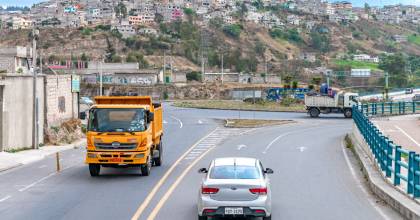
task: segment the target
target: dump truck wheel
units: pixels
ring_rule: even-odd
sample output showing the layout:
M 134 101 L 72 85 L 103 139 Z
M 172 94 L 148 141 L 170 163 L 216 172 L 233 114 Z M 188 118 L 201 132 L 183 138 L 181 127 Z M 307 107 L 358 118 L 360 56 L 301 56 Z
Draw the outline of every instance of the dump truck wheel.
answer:
M 352 118 L 352 109 L 346 109 L 345 108 L 344 113 L 345 118 Z
M 319 109 L 315 108 L 311 108 L 309 111 L 310 117 L 314 118 L 319 117 L 320 112 Z
M 89 168 L 90 174 L 92 177 L 97 176 L 99 176 L 100 172 L 100 168 L 101 168 L 99 164 L 89 164 Z
M 153 155 L 149 155 L 147 162 L 147 164 L 141 165 L 141 170 L 142 176 L 149 176 L 151 171 L 152 163 L 152 162 L 151 156 Z
M 159 152 L 159 156 L 160 157 L 154 158 L 154 165 L 157 166 L 161 166 L 162 164 L 162 151 L 163 153 L 162 149 L 163 149 L 162 141 L 161 141 L 158 146 L 157 149 Z

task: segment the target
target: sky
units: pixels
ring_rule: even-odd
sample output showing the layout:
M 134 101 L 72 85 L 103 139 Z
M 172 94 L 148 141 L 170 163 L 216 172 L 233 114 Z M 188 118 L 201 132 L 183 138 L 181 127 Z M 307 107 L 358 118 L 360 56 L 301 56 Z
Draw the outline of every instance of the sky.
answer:
M 400 4 L 398 3 L 407 4 L 414 4 L 418 6 L 420 6 L 420 0 L 347 0 L 351 2 L 356 6 L 363 6 L 365 2 L 369 2 L 367 3 L 372 6 L 378 6 L 376 5 L 383 6 L 381 5 Z M 0 0 L 0 5 L 3 6 L 11 5 L 16 6 L 31 6 L 32 4 L 37 3 L 42 1 L 44 0 Z M 334 1 L 336 0 L 332 0 L 332 2 Z

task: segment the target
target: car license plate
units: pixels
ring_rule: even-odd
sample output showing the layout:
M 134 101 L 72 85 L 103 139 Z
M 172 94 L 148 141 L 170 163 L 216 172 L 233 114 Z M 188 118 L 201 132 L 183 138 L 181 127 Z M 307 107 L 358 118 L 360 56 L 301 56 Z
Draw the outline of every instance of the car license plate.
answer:
M 243 215 L 243 208 L 225 208 L 225 214 L 228 215 Z
M 118 162 L 118 163 L 122 162 L 122 159 L 120 158 L 112 158 L 111 157 L 110 162 Z

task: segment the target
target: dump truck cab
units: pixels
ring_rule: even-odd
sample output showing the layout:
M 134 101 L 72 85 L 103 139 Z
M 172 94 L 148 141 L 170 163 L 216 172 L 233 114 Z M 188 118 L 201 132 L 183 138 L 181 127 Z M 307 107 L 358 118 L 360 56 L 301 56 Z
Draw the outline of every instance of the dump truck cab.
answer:
M 96 97 L 94 105 L 90 108 L 89 113 L 87 129 L 87 147 L 86 162 L 89 166 L 90 173 L 93 177 L 99 175 L 101 167 L 140 167 L 142 175 L 149 176 L 152 165 L 160 166 L 162 162 L 162 137 L 163 133 L 162 126 L 162 108 L 160 104 L 153 104 L 151 97 L 127 96 L 115 97 Z

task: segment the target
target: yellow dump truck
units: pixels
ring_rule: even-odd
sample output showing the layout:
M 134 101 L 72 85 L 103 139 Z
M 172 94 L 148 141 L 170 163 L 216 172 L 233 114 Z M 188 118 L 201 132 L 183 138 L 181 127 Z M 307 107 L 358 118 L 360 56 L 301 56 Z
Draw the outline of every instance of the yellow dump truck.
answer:
M 95 104 L 89 109 L 87 131 L 87 145 L 86 162 L 89 166 L 90 176 L 99 176 L 101 167 L 140 167 L 141 175 L 146 176 L 150 175 L 152 166 L 160 166 L 162 163 L 162 151 L 163 147 L 162 142 L 163 129 L 162 122 L 162 108 L 161 104 L 152 103 L 152 97 L 142 96 L 103 96 L 99 97 L 95 97 Z M 87 115 L 82 113 L 79 118 L 85 119 Z

